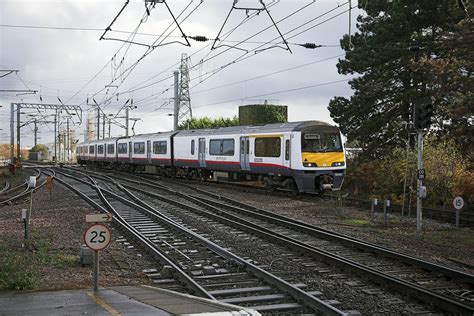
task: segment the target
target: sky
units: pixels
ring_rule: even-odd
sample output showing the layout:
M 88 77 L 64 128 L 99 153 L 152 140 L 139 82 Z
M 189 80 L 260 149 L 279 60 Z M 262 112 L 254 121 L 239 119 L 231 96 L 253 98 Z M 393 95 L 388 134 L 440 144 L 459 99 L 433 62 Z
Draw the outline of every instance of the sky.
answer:
M 1 0 L 0 5 L 0 70 L 20 70 L 5 76 L 6 72 L 0 72 L 0 131 L 0 143 L 8 143 L 10 132 L 10 103 L 17 102 L 59 104 L 58 97 L 64 104 L 79 106 L 83 109 L 83 123 L 79 124 L 77 117 L 71 118 L 71 126 L 80 142 L 84 139 L 85 121 L 89 115 L 96 123 L 97 103 L 108 117 L 117 117 L 111 127 L 111 137 L 123 135 L 125 130 L 117 125 L 124 124 L 124 104 L 134 104 L 129 116 L 136 119 L 135 134 L 172 130 L 173 126 L 173 71 L 178 70 L 183 53 L 189 58 L 190 95 L 193 117 L 231 117 L 237 114 L 240 105 L 268 103 L 288 106 L 289 121 L 320 120 L 334 124 L 327 109 L 330 99 L 336 96 L 350 96 L 349 77 L 337 74 L 336 62 L 345 55 L 339 45 L 340 38 L 349 32 L 349 20 L 353 33 L 356 28 L 356 16 L 362 12 L 355 8 L 349 17 L 348 1 L 324 0 L 264 0 L 268 12 L 253 10 L 262 6 L 259 0 L 240 0 L 236 6 L 250 10 L 231 10 L 233 0 L 178 0 L 159 3 L 147 13 L 143 0 L 131 0 L 100 41 L 101 36 L 124 6 L 126 0 Z M 53 142 L 53 123 L 45 123 L 38 126 L 39 143 Z M 33 127 L 27 124 L 22 129 L 22 145 L 33 145 Z M 52 120 L 52 116 L 47 117 L 25 110 L 22 115 L 22 124 L 35 119 Z M 190 48 L 182 34 L 188 36 L 205 36 L 210 41 L 200 42 L 189 39 Z M 19 92 L 2 92 L 2 90 L 37 90 L 37 94 L 23 94 Z M 314 43 L 323 47 L 309 50 L 297 44 Z M 62 113 L 61 128 L 65 127 L 65 113 Z M 289 45 L 284 45 L 282 37 Z

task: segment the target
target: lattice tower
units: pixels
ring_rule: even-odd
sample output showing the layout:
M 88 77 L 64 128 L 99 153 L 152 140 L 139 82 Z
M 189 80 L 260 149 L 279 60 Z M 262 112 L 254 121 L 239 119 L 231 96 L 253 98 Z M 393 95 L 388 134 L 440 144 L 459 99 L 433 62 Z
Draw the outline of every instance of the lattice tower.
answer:
M 180 76 L 179 91 L 179 103 L 178 120 L 178 124 L 182 123 L 189 119 L 192 119 L 192 112 L 189 85 L 190 80 L 189 75 L 189 67 L 190 59 L 185 52 L 181 56 Z

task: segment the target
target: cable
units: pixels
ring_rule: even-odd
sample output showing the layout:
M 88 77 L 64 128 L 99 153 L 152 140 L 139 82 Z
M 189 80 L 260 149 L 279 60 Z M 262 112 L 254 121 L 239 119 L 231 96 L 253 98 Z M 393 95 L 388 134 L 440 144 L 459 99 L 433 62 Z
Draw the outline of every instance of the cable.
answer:
M 243 61 L 256 55 L 249 55 L 248 54 L 251 52 L 259 53 L 258 49 L 264 46 L 264 44 L 240 56 L 232 61 L 210 73 L 210 75 L 192 87 L 191 89 L 195 87 L 221 71 L 225 68 L 238 62 Z M 286 35 L 314 21 L 336 10 L 349 2 L 345 2 L 344 4 L 336 6 L 336 7 L 323 13 L 316 17 L 302 24 L 283 34 Z M 321 22 L 306 29 L 288 38 L 289 39 L 293 38 L 307 31 L 323 24 L 347 12 L 346 10 Z M 278 20 L 277 24 L 281 22 L 283 19 L 279 21 Z M 277 37 L 270 41 L 274 41 Z M 245 57 L 246 55 L 249 56 Z
M 249 81 L 255 80 L 281 73 L 304 67 L 315 64 L 325 61 L 344 56 L 344 54 L 340 54 L 334 56 L 311 62 L 288 68 L 270 73 L 242 80 L 227 84 L 202 90 L 197 91 L 193 91 L 193 95 L 200 93 L 209 91 L 226 87 L 237 84 L 243 83 Z
M 271 95 L 280 94 L 284 93 L 297 91 L 317 87 L 329 85 L 338 83 L 345 82 L 352 80 L 352 78 L 348 79 L 343 79 L 334 81 L 315 84 L 307 86 L 300 87 L 289 89 L 276 91 L 268 93 L 250 96 L 244 98 L 240 98 L 229 100 L 216 102 L 208 104 L 195 106 L 192 108 L 198 108 L 210 106 L 220 104 L 233 102 L 252 98 L 256 98 Z
M 129 90 L 122 93 L 124 93 L 133 92 L 150 86 L 154 84 L 150 84 L 146 86 L 142 87 L 139 86 L 157 77 L 167 71 L 168 71 L 173 68 L 180 64 L 180 62 L 179 62 L 170 66 L 157 74 L 146 80 L 134 86 Z M 231 35 L 233 31 L 234 31 L 240 26 L 246 23 L 256 16 L 258 15 L 256 13 L 252 13 L 241 22 L 232 30 L 225 34 L 226 38 Z M 202 51 L 206 48 L 212 45 L 208 44 L 194 53 L 190 55 L 190 59 L 191 58 Z M 267 7 L 271 7 L 277 4 L 274 0 Z M 205 56 L 204 58 L 208 56 L 213 52 L 209 51 Z M 172 78 L 172 76 L 165 78 L 167 79 Z M 162 80 L 159 81 L 155 83 L 163 82 L 162 81 Z M 193 68 L 195 67 L 191 67 L 191 69 Z
M 195 87 L 211 77 L 228 66 L 237 62 L 245 60 L 256 55 L 251 55 L 244 58 L 241 58 L 248 54 L 245 53 L 233 61 L 226 64 L 222 66 L 218 69 L 214 71 L 206 78 L 191 88 L 191 89 Z M 319 18 L 328 14 L 348 3 L 347 2 L 334 8 L 316 17 L 289 31 L 284 34 L 285 35 L 294 31 L 314 21 Z M 313 26 L 308 29 L 311 29 L 322 24 L 339 16 L 347 11 L 341 13 Z M 281 19 L 276 23 L 279 23 L 284 20 L 305 8 L 303 7 L 286 17 Z M 222 52 L 214 56 L 209 58 L 208 60 L 212 59 L 223 53 Z M 301 32 L 291 37 L 292 38 L 302 33 Z M 190 68 L 193 69 L 197 66 L 196 65 Z M 150 98 L 154 99 L 151 96 L 147 98 Z M 256 36 L 254 35 L 248 38 Z M 224 51 L 230 50 L 230 48 Z M 263 32 L 265 29 L 264 30 L 259 32 Z M 272 41 L 274 40 L 276 39 L 272 39 Z

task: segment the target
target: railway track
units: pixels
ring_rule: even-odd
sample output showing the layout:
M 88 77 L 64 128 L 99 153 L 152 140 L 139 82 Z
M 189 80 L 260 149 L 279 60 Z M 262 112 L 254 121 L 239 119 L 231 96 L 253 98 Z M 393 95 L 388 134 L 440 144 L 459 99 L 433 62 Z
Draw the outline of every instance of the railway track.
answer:
M 474 298 L 471 291 L 474 277 L 468 274 L 397 253 L 387 249 L 345 236 L 326 231 L 315 227 L 261 210 L 252 207 L 230 199 L 226 199 L 206 191 L 165 179 L 165 185 L 160 185 L 148 180 L 113 175 L 122 181 L 128 181 L 131 185 L 123 185 L 129 189 L 175 205 L 174 199 L 178 196 L 187 201 L 182 205 L 199 214 L 221 223 L 244 230 L 268 239 L 298 250 L 314 258 L 367 277 L 377 283 L 392 289 L 396 289 L 401 293 L 410 295 L 450 313 L 472 314 L 474 310 L 472 304 Z M 136 185 L 162 191 L 159 195 L 155 193 L 138 189 Z M 196 205 L 205 209 L 199 210 Z
M 164 267 L 168 267 L 174 274 L 179 275 L 178 279 L 197 295 L 250 307 L 269 314 L 282 313 L 319 313 L 335 315 L 343 315 L 347 313 L 318 298 L 321 293 L 307 290 L 305 284 L 292 282 L 272 274 L 255 264 L 228 251 L 188 228 L 176 216 L 166 216 L 160 211 L 142 202 L 127 189 L 107 178 L 91 178 L 81 173 L 72 172 L 73 176 L 62 171 L 57 171 L 57 179 L 101 210 L 114 212 L 116 221 L 137 239 L 144 243 L 161 258 Z M 162 285 L 176 283 L 175 279 L 163 278 L 156 283 Z M 74 189 L 80 182 L 81 190 Z
M 266 188 L 262 186 L 252 185 L 248 184 L 223 181 L 205 180 L 199 182 L 210 186 L 227 186 L 240 191 L 268 195 L 295 197 L 294 193 L 284 189 L 278 188 Z M 317 194 L 303 193 L 297 197 L 299 198 L 308 199 L 318 198 L 316 199 L 331 199 L 342 200 L 344 204 L 353 206 L 362 207 L 369 210 L 371 206 L 371 201 L 357 198 L 328 194 L 321 195 Z M 454 224 L 455 222 L 455 211 L 451 210 L 444 210 L 427 207 L 423 207 L 423 216 L 435 220 L 442 222 Z M 460 215 L 460 225 L 467 227 L 474 227 L 474 212 L 471 210 L 465 210 Z M 389 212 L 401 215 L 402 205 L 392 204 L 389 210 Z M 180 182 L 187 184 L 198 181 L 194 179 L 179 179 Z M 415 211 L 411 212 L 405 211 L 404 216 L 410 217 L 415 217 Z M 142 174 L 143 177 L 152 178 L 154 175 L 146 174 Z M 376 207 L 374 212 L 382 212 L 381 208 Z M 415 206 L 412 207 L 414 210 Z
M 24 182 L 14 186 L 8 185 L 8 188 L 0 192 L 0 205 L 4 205 L 11 204 L 20 199 L 25 197 L 33 191 L 33 192 L 37 190 L 46 184 L 46 179 L 34 188 L 30 188 L 28 185 L 28 180 L 25 180 Z M 36 173 L 35 176 L 38 182 L 41 177 L 42 173 L 40 169 L 35 169 Z

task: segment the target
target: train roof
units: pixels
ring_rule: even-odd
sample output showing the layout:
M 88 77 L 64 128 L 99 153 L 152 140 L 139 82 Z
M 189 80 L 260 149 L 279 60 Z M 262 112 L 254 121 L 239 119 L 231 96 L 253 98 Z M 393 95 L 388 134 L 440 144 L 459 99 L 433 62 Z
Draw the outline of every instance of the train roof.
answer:
M 135 140 L 148 139 L 151 137 L 169 137 L 177 133 L 176 131 L 171 131 L 169 132 L 163 132 L 153 133 L 141 134 L 127 137 L 123 137 L 123 138 L 129 140 L 127 139 Z
M 133 140 L 147 139 L 151 136 L 168 137 L 175 135 L 179 136 L 214 135 L 237 134 L 275 133 L 289 132 L 294 131 L 312 130 L 339 131 L 337 127 L 322 121 L 301 121 L 297 122 L 277 123 L 254 126 L 239 126 L 225 127 L 210 129 L 201 129 L 187 130 L 153 133 L 143 134 L 126 137 L 127 136 L 106 139 L 96 140 L 93 141 L 80 143 L 79 145 L 90 144 L 99 144 L 122 139 Z
M 247 134 L 260 133 L 278 133 L 296 131 L 301 131 L 307 129 L 321 128 L 325 130 L 334 131 L 339 131 L 338 128 L 325 122 L 319 121 L 302 121 L 298 122 L 276 123 L 271 124 L 254 126 L 238 126 L 226 127 L 211 129 L 205 129 L 183 130 L 178 132 L 177 136 L 213 135 L 232 134 L 239 134 L 243 133 Z

